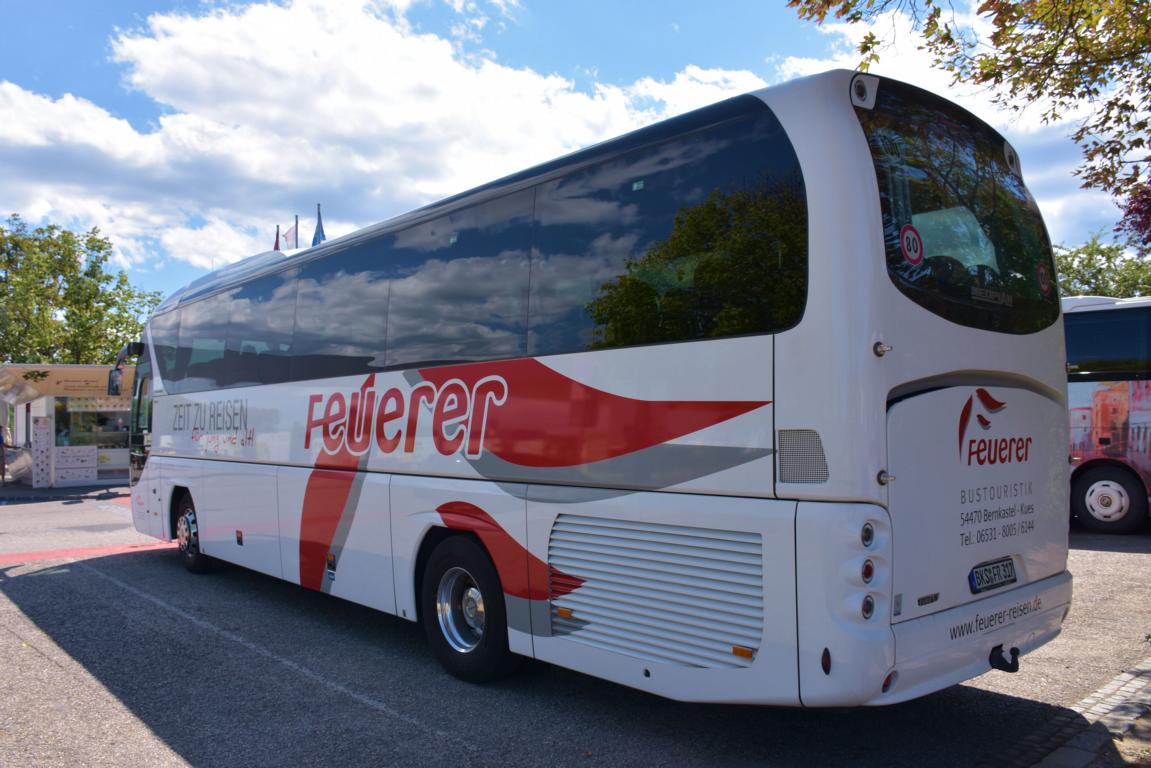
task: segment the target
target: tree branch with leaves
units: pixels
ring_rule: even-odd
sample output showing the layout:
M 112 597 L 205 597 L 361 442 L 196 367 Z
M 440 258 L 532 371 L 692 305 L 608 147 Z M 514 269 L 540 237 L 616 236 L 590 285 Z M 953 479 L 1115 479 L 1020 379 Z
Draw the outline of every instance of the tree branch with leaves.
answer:
M 987 40 L 977 38 L 970 24 L 949 3 L 936 0 L 788 0 L 801 18 L 823 24 L 829 16 L 841 21 L 870 23 L 893 10 L 909 15 L 923 39 L 923 45 L 934 57 L 934 65 L 953 74 L 954 81 L 992 87 L 997 104 L 1016 111 L 1038 106 L 1045 121 L 1056 121 L 1074 110 L 1087 110 L 1072 138 L 1083 148 L 1083 162 L 1076 172 L 1086 187 L 1104 190 L 1122 199 L 1151 181 L 1148 127 L 1151 123 L 1151 4 L 1143 0 L 1028 0 L 1024 2 L 982 0 L 973 11 L 992 28 Z M 859 45 L 861 70 L 879 61 L 884 43 L 875 33 L 867 33 Z
M 113 362 L 122 344 L 139 338 L 144 319 L 161 300 L 160 293 L 136 290 L 122 271 L 114 275 L 106 270 L 113 245 L 94 228 L 80 235 L 52 224 L 32 229 L 15 214 L 0 226 L 0 362 L 96 364 Z

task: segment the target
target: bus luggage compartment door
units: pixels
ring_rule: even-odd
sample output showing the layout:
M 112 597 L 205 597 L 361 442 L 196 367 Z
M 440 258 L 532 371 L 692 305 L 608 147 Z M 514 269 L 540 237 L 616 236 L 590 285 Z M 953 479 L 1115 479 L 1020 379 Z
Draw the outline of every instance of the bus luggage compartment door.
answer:
M 892 622 L 902 622 L 1003 593 L 1066 570 L 1068 517 L 1066 404 L 1024 388 L 963 386 L 935 390 L 894 402 L 888 412 L 888 472 L 893 477 L 888 487 L 894 546 Z

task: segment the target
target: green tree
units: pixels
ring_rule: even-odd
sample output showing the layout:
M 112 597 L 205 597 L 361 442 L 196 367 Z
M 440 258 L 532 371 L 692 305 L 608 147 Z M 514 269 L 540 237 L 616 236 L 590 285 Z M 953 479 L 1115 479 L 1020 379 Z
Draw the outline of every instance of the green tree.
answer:
M 1060 288 L 1063 295 L 1101 295 L 1122 298 L 1151 295 L 1151 261 L 1144 256 L 1127 253 L 1122 245 L 1114 243 L 1102 243 L 1100 234 L 1095 234 L 1089 242 L 1077 248 L 1055 247 L 1055 256 Z
M 81 235 L 53 225 L 32 229 L 15 214 L 0 226 L 0 362 L 27 363 L 111 363 L 121 345 L 140 336 L 143 318 L 160 302 L 160 293 L 135 290 L 124 273 L 111 274 L 106 268 L 113 245 L 94 228 Z
M 934 55 L 936 65 L 953 74 L 955 81 L 995 87 L 997 102 L 1017 111 L 1037 107 L 1046 121 L 1056 120 L 1074 108 L 1087 107 L 1088 114 L 1073 135 L 1084 151 L 1084 162 L 1076 172 L 1085 184 L 1123 198 L 1149 180 L 1151 107 L 1151 4 L 1143 0 L 981 0 L 974 11 L 992 25 L 990 38 L 979 41 L 956 16 L 949 1 L 933 0 L 788 0 L 802 18 L 822 23 L 830 15 L 849 22 L 870 21 L 891 10 L 907 12 L 916 22 L 926 48 Z M 873 32 L 864 37 L 859 47 L 862 69 L 877 61 L 883 44 Z

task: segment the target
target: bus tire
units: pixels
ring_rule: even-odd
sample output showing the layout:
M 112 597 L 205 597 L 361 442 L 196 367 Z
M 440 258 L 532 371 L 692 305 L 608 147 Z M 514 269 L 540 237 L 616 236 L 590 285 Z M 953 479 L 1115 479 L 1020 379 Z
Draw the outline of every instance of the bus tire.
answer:
M 522 658 L 510 652 L 508 645 L 505 601 L 499 578 L 491 559 L 479 543 L 467 536 L 451 536 L 437 545 L 428 559 L 422 578 L 420 612 L 425 634 L 437 658 L 448 672 L 459 679 L 475 683 L 488 682 L 508 675 L 517 668 Z
M 1072 486 L 1072 510 L 1081 525 L 1092 532 L 1122 534 L 1135 532 L 1143 526 L 1148 516 L 1148 496 L 1141 483 L 1128 471 L 1113 466 L 1096 466 L 1085 471 L 1077 477 Z
M 198 525 L 193 499 L 190 494 L 184 493 L 180 498 L 177 504 L 176 515 L 176 537 L 179 548 L 180 558 L 187 570 L 194 573 L 205 573 L 212 569 L 212 559 L 201 552 L 199 544 Z

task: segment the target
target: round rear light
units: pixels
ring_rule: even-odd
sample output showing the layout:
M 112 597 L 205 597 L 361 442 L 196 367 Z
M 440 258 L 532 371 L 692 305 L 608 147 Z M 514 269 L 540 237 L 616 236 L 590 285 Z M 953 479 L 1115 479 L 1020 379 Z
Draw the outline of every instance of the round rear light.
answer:
M 873 562 L 870 558 L 864 561 L 862 568 L 861 576 L 864 583 L 869 583 L 873 580 L 875 573 L 875 567 Z
M 882 688 L 882 692 L 885 693 L 889 692 L 896 682 L 898 678 L 898 672 L 894 670 L 888 674 L 883 683 Z
M 875 603 L 874 598 L 870 595 L 866 595 L 862 602 L 861 612 L 864 619 L 867 620 L 871 618 L 874 613 L 875 607 Z
M 870 547 L 874 543 L 875 533 L 873 525 L 869 522 L 864 524 L 861 533 L 861 542 L 864 547 Z

